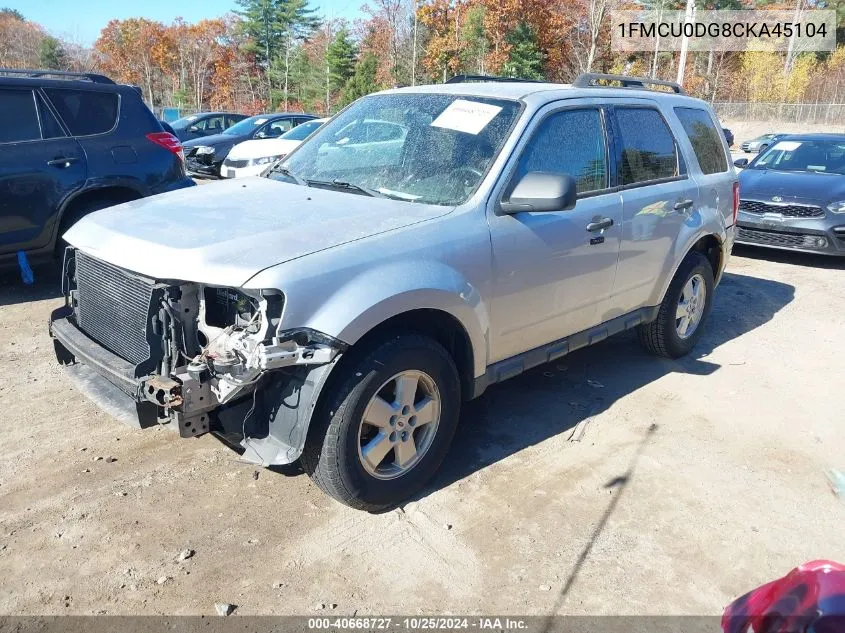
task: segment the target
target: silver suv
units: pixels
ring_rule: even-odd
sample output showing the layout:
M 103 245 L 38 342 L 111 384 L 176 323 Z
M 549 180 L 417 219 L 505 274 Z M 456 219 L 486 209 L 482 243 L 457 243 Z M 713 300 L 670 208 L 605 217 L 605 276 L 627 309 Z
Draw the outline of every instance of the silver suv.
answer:
M 455 431 L 462 402 L 480 396 L 488 386 L 632 327 L 650 352 L 672 358 L 688 353 L 699 338 L 733 242 L 738 199 L 737 178 L 711 107 L 667 83 L 668 91 L 646 89 L 647 79 L 586 75 L 570 85 L 491 80 L 389 90 L 360 99 L 333 118 L 289 156 L 260 177 L 224 182 L 131 202 L 87 216 L 64 236 L 71 245 L 63 262 L 67 304 L 52 315 L 50 327 L 58 357 L 86 393 L 104 407 L 140 427 L 169 423 L 185 438 L 211 432 L 241 452 L 246 460 L 267 466 L 299 461 L 324 492 L 356 508 L 380 511 L 416 493 L 441 465 Z

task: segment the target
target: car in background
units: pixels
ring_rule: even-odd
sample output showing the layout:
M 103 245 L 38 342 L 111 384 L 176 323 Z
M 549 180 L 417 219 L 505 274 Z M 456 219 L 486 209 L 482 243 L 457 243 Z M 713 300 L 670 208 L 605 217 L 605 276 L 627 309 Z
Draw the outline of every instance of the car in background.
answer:
M 244 141 L 254 139 L 270 139 L 277 138 L 304 122 L 317 118 L 316 116 L 302 113 L 274 113 L 258 115 L 244 119 L 221 133 L 189 141 L 184 144 L 186 157 L 186 163 L 189 174 L 202 177 L 219 177 L 222 163 L 234 146 Z
M 740 147 L 741 150 L 746 153 L 753 153 L 755 152 L 762 153 L 781 137 L 786 136 L 783 134 L 765 134 L 751 140 L 743 142 Z
M 728 145 L 728 147 L 732 147 L 735 139 L 734 135 L 730 129 L 723 127 L 722 130 L 724 136 Z
M 327 118 L 309 120 L 301 124 L 277 138 L 265 139 L 251 139 L 235 145 L 223 162 L 220 174 L 222 178 L 234 178 L 260 175 L 272 163 L 285 157 L 298 146 L 311 134 L 330 119 Z
M 22 250 L 31 261 L 46 260 L 58 254 L 63 233 L 79 219 L 92 212 L 124 202 L 195 185 L 186 175 L 181 144 L 177 138 L 165 130 L 143 101 L 136 87 L 118 84 L 103 75 L 88 73 L 71 73 L 47 70 L 0 70 L 0 205 L 0 266 L 15 265 Z
M 170 123 L 181 142 L 218 134 L 248 117 L 244 114 L 224 112 L 203 112 L 190 115 L 176 120 Z
M 735 165 L 743 168 L 739 175 L 740 186 L 737 243 L 781 249 L 845 256 L 845 135 L 841 134 L 786 135 L 750 162 L 745 158 L 735 161 Z

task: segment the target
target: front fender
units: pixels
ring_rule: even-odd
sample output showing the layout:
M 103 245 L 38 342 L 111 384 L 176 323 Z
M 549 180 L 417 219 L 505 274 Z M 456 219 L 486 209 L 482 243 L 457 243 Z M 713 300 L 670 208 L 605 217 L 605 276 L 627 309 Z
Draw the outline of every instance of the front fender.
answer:
M 340 284 L 332 287 L 326 282 L 297 283 L 282 289 L 286 294 L 285 308 L 280 329 L 310 328 L 332 336 L 352 346 L 376 326 L 393 317 L 418 309 L 433 309 L 445 312 L 457 319 L 465 329 L 472 346 L 475 376 L 482 375 L 486 369 L 487 355 L 487 334 L 489 330 L 489 315 L 480 290 L 456 269 L 442 262 L 418 259 L 387 262 L 377 266 L 360 268 L 351 276 L 344 276 Z M 263 282 L 260 275 L 249 282 L 252 287 L 274 287 L 269 280 Z M 333 279 L 339 275 L 328 275 Z

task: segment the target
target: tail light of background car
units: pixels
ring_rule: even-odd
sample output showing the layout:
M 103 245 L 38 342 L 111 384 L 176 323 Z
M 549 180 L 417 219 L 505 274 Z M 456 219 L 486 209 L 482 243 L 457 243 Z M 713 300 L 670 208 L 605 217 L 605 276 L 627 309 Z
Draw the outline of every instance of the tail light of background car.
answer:
M 182 145 L 178 138 L 168 132 L 156 132 L 145 135 L 147 139 L 156 144 L 167 149 L 177 155 L 184 163 L 185 157 Z
M 738 212 L 740 200 L 739 187 L 739 183 L 734 181 L 733 186 L 733 224 L 736 224 L 738 216 Z

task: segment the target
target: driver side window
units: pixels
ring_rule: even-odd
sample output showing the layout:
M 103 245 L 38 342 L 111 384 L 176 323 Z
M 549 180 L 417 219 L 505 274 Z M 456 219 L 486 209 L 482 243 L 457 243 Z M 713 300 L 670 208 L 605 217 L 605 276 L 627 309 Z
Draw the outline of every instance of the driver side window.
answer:
M 514 181 L 518 182 L 527 172 L 543 172 L 569 175 L 575 180 L 579 194 L 595 191 L 607 188 L 607 165 L 604 129 L 600 111 L 596 108 L 562 110 L 550 115 L 541 122 L 522 154 Z

